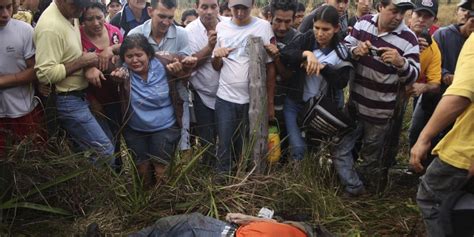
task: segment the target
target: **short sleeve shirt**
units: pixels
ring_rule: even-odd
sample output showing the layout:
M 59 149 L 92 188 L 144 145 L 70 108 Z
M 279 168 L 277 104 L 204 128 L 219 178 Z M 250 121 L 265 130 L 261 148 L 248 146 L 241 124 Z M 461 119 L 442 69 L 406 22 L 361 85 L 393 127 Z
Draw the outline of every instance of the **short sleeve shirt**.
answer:
M 262 38 L 264 44 L 275 43 L 275 37 L 269 22 L 258 18 L 252 17 L 251 21 L 248 25 L 240 26 L 231 21 L 223 21 L 219 23 L 216 28 L 217 34 L 217 38 L 216 49 L 225 47 L 235 49 L 225 58 L 223 58 L 223 66 L 220 71 L 219 85 L 217 93 L 217 96 L 222 99 L 234 103 L 241 104 L 245 104 L 249 103 L 249 79 L 248 75 L 250 58 L 248 53 L 245 49 L 247 44 L 247 40 L 250 35 Z M 272 61 L 271 57 L 267 56 L 267 63 L 273 62 Z
M 10 19 L 6 26 L 0 28 L 0 40 L 1 44 L 0 51 L 0 76 L 17 73 L 27 69 L 26 60 L 35 56 L 35 50 L 33 42 L 33 28 L 27 23 L 14 19 Z M 25 115 L 32 111 L 36 107 L 37 102 L 34 98 L 34 90 L 32 84 L 24 85 L 7 88 L 0 88 L 0 117 L 17 118 Z

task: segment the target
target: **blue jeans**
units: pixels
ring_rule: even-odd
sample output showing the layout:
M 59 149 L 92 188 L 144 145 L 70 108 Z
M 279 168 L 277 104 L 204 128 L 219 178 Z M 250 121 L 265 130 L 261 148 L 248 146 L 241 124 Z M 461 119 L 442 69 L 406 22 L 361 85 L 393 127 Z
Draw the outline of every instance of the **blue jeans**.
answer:
M 247 136 L 249 123 L 248 116 L 249 104 L 238 104 L 226 101 L 217 97 L 215 106 L 215 110 L 218 134 L 217 166 L 217 170 L 220 172 L 229 172 L 232 168 L 232 160 L 239 156 L 241 153 L 243 143 L 243 139 Z
M 204 156 L 207 161 L 210 161 L 211 158 L 215 157 L 216 130 L 215 117 L 215 110 L 210 108 L 205 105 L 197 92 L 195 92 L 194 103 L 194 109 L 196 116 L 197 122 L 195 128 L 200 139 L 200 141 L 203 147 L 210 145 L 211 146 L 206 152 Z
M 301 130 L 297 123 L 297 118 L 298 114 L 303 108 L 305 104 L 297 103 L 288 97 L 286 97 L 284 104 L 283 114 L 284 116 L 285 124 L 289 139 L 290 153 L 293 160 L 302 160 L 304 157 L 304 152 L 305 154 L 307 144 L 301 134 Z
M 383 145 L 385 141 L 385 137 L 389 127 L 389 123 L 382 125 L 377 125 L 364 120 L 358 120 L 356 123 L 356 129 L 345 135 L 342 139 L 340 143 L 333 148 L 333 161 L 337 172 L 342 183 L 345 187 L 345 190 L 350 193 L 356 193 L 364 187 L 364 186 L 355 168 L 355 166 L 352 151 L 358 139 L 362 137 L 362 146 L 360 152 L 360 157 L 364 160 L 360 165 L 360 170 L 363 175 L 370 176 L 375 179 L 382 177 L 376 177 L 382 167 L 382 161 L 381 156 L 383 149 Z M 370 182 L 374 180 L 366 180 Z
M 131 237 L 201 237 L 219 237 L 234 236 L 235 227 L 225 222 L 197 213 L 190 213 L 192 214 L 179 215 L 162 218 L 157 221 L 153 225 L 133 234 L 129 235 Z
M 172 161 L 180 136 L 180 131 L 178 127 L 173 127 L 155 132 L 143 132 L 134 130 L 128 126 L 126 126 L 123 133 L 127 146 L 131 151 L 133 157 L 137 165 L 145 161 L 152 160 L 161 164 L 168 165 Z
M 114 146 L 90 111 L 88 102 L 86 101 L 85 94 L 81 96 L 71 95 L 58 95 L 56 101 L 58 120 L 60 124 L 66 131 L 75 144 L 77 144 L 79 151 L 84 151 L 92 149 L 99 153 L 100 156 L 111 158 L 114 152 Z M 97 157 L 93 157 L 91 161 L 95 162 L 97 161 Z M 110 164 L 113 164 L 115 161 L 111 159 Z
M 462 188 L 468 180 L 468 171 L 466 170 L 457 168 L 448 164 L 436 157 L 428 167 L 425 174 L 421 177 L 416 198 L 417 202 L 422 214 L 426 228 L 428 236 L 433 237 L 440 237 L 445 236 L 441 223 L 439 222 L 440 208 L 443 200 L 450 194 Z

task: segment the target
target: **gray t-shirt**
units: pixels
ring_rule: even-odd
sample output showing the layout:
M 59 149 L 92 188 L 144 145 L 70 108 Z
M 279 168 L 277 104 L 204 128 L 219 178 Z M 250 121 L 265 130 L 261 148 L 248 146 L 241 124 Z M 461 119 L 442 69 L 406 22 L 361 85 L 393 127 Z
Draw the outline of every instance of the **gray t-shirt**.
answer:
M 6 26 L 0 28 L 0 40 L 1 44 L 0 51 L 0 76 L 11 74 L 18 73 L 26 69 L 26 60 L 35 56 L 35 50 L 33 42 L 33 28 L 28 24 L 18 20 L 10 19 Z M 31 84 L 30 84 L 6 88 L 0 88 L 0 117 L 17 118 L 25 115 L 31 112 L 36 107 L 37 102 L 34 98 L 34 88 Z

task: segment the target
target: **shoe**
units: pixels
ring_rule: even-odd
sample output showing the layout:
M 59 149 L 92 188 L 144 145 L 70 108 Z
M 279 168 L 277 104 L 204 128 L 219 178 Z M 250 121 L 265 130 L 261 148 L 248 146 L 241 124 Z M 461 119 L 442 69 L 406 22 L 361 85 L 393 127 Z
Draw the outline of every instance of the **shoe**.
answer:
M 358 191 L 352 192 L 344 191 L 342 195 L 343 198 L 354 198 L 363 196 L 367 195 L 367 192 L 365 188 L 363 187 L 357 190 Z

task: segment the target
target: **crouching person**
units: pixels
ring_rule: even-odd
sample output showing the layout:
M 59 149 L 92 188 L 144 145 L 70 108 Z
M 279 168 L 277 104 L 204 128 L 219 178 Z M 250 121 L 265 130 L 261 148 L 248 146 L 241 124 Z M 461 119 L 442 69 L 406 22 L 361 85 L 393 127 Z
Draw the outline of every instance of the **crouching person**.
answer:
M 121 94 L 124 136 L 127 145 L 131 152 L 136 164 L 138 172 L 145 186 L 149 186 L 153 180 L 153 172 L 158 183 L 162 180 L 167 166 L 172 160 L 176 146 L 180 138 L 180 131 L 182 111 L 182 102 L 176 89 L 177 79 L 186 75 L 181 62 L 176 59 L 168 60 L 155 58 L 155 53 L 153 48 L 142 34 L 133 34 L 124 39 L 120 49 L 120 58 L 125 64 L 125 68 L 116 69 L 111 75 L 121 79 Z

